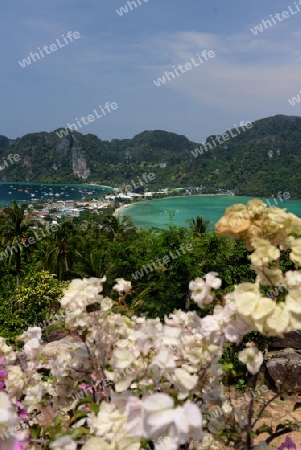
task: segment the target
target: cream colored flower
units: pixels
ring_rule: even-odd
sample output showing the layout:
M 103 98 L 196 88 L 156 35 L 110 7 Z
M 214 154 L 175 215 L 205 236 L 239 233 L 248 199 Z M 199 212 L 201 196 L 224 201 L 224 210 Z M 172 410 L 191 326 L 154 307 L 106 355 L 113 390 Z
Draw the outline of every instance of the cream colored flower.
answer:
M 208 304 L 212 302 L 213 298 L 211 294 L 210 293 L 210 287 L 206 282 L 206 281 L 199 277 L 189 283 L 189 288 L 192 292 L 191 294 L 191 298 L 197 303 L 199 307 L 203 307 L 204 304 Z
M 287 308 L 291 313 L 300 314 L 301 314 L 301 288 L 297 288 L 299 289 L 290 289 L 288 293 L 285 300 L 285 304 Z
M 241 204 L 233 205 L 226 209 L 224 216 L 219 220 L 215 226 L 216 232 L 220 234 L 227 234 L 238 235 L 244 232 L 246 232 L 251 224 L 250 220 L 251 216 L 247 209 L 245 205 Z
M 0 394 L 0 428 L 1 430 L 1 425 L 13 425 L 17 423 L 17 418 L 7 394 L 1 391 Z
M 14 365 L 16 366 L 7 366 L 7 374 L 6 387 L 10 396 L 14 396 L 21 392 L 24 387 L 25 383 L 24 380 L 24 375 L 19 365 Z
M 255 250 L 250 256 L 250 259 L 253 265 L 257 266 L 261 266 L 269 264 L 275 260 L 279 259 L 280 255 L 280 250 L 276 247 L 268 240 L 256 237 L 251 239 L 251 242 Z
M 106 442 L 104 439 L 97 437 L 91 437 L 82 448 L 82 450 L 115 450 L 116 448 L 115 444 Z
M 113 305 L 113 303 L 111 299 L 109 298 L 103 298 L 100 302 L 101 306 L 101 310 L 103 311 L 107 311 L 111 309 Z
M 130 291 L 132 287 L 131 286 L 131 282 L 129 281 L 124 280 L 123 278 L 118 278 L 114 281 L 117 281 L 117 283 L 118 284 L 114 285 L 113 289 L 118 291 L 119 293 L 124 292 L 128 292 Z
M 241 362 L 247 365 L 247 370 L 254 375 L 259 372 L 259 370 L 263 362 L 263 353 L 259 351 L 257 347 L 253 346 L 247 348 L 240 352 L 239 353 L 238 357 Z
M 50 448 L 53 450 L 76 450 L 77 448 L 77 444 L 72 440 L 70 436 L 62 436 L 64 437 L 60 437 L 50 444 Z
M 301 267 L 301 238 L 295 238 L 291 236 L 289 238 L 289 242 L 291 247 L 290 258 L 294 264 L 298 267 Z
M 250 283 L 242 283 L 235 287 L 234 295 L 235 303 L 236 308 L 239 314 L 243 319 L 246 322 L 255 330 L 263 332 L 265 322 L 268 316 L 270 316 L 276 306 L 275 302 L 270 299 L 266 297 L 262 297 L 259 291 L 259 287 L 257 285 Z
M 28 407 L 28 412 L 32 412 L 35 408 L 37 408 L 41 401 L 42 397 L 42 386 L 39 384 L 34 385 L 36 386 L 32 386 L 27 389 L 25 399 L 23 400 L 23 404 Z
M 176 368 L 171 374 L 170 379 L 178 389 L 179 391 L 178 399 L 183 399 L 187 397 L 189 393 L 197 384 L 198 380 L 198 376 L 194 375 L 192 375 L 186 370 L 182 368 Z
M 289 328 L 290 317 L 288 309 L 286 303 L 278 303 L 275 307 L 271 315 L 267 318 L 266 323 L 266 327 L 270 335 L 283 335 L 283 333 L 290 331 Z
M 124 348 L 124 349 L 119 348 L 115 348 L 113 352 L 111 362 L 113 366 L 117 369 L 124 369 L 130 366 L 135 361 L 135 357 L 132 352 Z
M 295 271 L 290 270 L 285 273 L 285 277 L 286 285 L 288 289 L 293 289 L 299 287 L 301 287 L 301 271 L 299 270 L 293 270 Z

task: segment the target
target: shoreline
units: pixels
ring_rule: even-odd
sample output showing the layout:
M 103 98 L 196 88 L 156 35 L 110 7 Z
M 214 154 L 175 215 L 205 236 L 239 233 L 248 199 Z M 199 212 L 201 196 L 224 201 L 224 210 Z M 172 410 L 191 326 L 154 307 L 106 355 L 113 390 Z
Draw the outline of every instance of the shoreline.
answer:
M 81 187 L 85 186 L 94 187 L 104 188 L 111 189 L 113 192 L 114 190 L 115 189 L 110 186 L 100 185 L 96 184 L 78 183 L 52 183 L 32 182 L 20 182 L 4 181 L 0 181 L 0 185 L 12 185 L 16 184 L 21 185 L 29 185 L 49 186 L 70 186 Z
M 214 196 L 239 197 L 249 197 L 252 199 L 265 199 L 261 201 L 265 201 L 269 199 L 267 199 L 259 196 L 253 197 L 245 195 L 241 195 L 223 194 L 192 194 L 194 195 L 184 196 L 174 196 L 162 197 L 162 200 L 165 199 L 188 197 L 188 198 L 193 197 Z M 149 198 L 151 199 L 130 203 L 131 204 L 126 204 L 120 207 L 115 210 L 113 215 L 115 216 L 116 213 L 118 213 L 124 209 L 128 208 L 128 207 L 147 202 L 147 201 L 154 200 L 161 200 L 161 198 Z M 291 199 L 286 200 L 287 202 L 292 201 L 301 201 L 301 199 L 293 199 L 289 198 Z
M 193 194 L 195 195 L 183 196 L 171 196 L 159 198 L 155 198 L 155 199 L 152 198 L 148 200 L 145 200 L 137 202 L 133 202 L 129 204 L 126 204 L 118 208 L 114 211 L 113 216 L 115 216 L 118 212 L 131 206 L 132 206 L 146 202 L 152 200 L 156 200 L 176 198 L 189 197 L 187 198 L 198 196 L 196 197 L 211 196 L 231 196 L 229 197 L 233 196 L 229 194 Z

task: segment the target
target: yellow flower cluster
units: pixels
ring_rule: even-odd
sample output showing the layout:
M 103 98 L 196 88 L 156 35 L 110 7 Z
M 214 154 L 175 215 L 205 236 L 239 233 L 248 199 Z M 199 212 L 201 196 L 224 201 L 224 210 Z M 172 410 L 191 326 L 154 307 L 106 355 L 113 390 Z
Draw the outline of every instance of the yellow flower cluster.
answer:
M 280 259 L 284 252 L 289 251 L 290 258 L 297 268 L 301 266 L 301 219 L 281 208 L 269 208 L 260 200 L 252 200 L 247 205 L 237 204 L 227 208 L 225 214 L 216 225 L 216 231 L 221 234 L 234 236 L 246 242 L 248 249 L 254 251 L 249 257 L 251 261 L 251 266 L 257 275 L 255 283 L 243 283 L 236 287 L 234 293 L 235 306 L 239 314 L 245 322 L 255 330 L 259 331 L 265 336 L 279 335 L 292 330 L 301 328 L 301 283 L 300 270 L 290 271 L 284 274 L 279 267 Z M 264 294 L 263 287 L 267 287 L 278 293 L 285 291 L 286 295 L 274 295 L 268 296 Z M 273 289 L 278 286 L 282 286 L 280 290 Z
M 301 228 L 301 219 L 290 213 L 286 213 L 285 209 L 274 207 L 269 207 L 259 199 L 248 201 L 248 205 L 240 204 L 235 204 L 226 209 L 224 216 L 216 223 L 216 232 L 225 235 L 231 235 L 245 241 L 250 250 L 255 249 L 251 242 L 254 237 L 270 240 L 271 243 L 280 242 L 291 234 L 296 233 L 300 236 Z M 298 244 L 300 250 L 301 243 Z

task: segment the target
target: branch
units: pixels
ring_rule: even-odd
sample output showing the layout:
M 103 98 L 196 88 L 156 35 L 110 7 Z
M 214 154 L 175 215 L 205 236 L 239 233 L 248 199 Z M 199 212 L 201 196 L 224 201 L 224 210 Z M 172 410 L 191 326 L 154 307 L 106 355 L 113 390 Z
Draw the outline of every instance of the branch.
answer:
M 296 431 L 296 427 L 288 427 L 274 433 L 269 437 L 265 440 L 266 444 L 268 444 L 273 440 L 278 437 L 284 434 L 290 433 L 291 432 Z

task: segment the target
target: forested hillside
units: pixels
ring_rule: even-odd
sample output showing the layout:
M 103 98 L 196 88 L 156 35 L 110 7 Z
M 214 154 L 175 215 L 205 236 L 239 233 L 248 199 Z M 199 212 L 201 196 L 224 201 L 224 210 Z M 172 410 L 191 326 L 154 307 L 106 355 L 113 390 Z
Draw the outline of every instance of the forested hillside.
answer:
M 29 134 L 15 140 L 0 136 L 0 158 L 6 159 L 9 154 L 20 154 L 20 162 L 11 164 L 0 172 L 1 181 L 20 181 L 51 183 L 78 183 L 94 181 L 115 187 L 125 184 L 144 173 L 155 173 L 155 179 L 148 185 L 147 189 L 170 187 L 203 186 L 203 192 L 216 192 L 220 189 L 231 189 L 236 195 L 269 196 L 280 191 L 288 191 L 292 198 L 301 198 L 301 117 L 278 115 L 256 121 L 250 129 L 241 130 L 240 134 L 214 147 L 201 155 L 194 156 L 194 150 L 201 145 L 191 142 L 184 136 L 159 130 L 142 132 L 131 139 L 104 141 L 91 134 L 83 135 L 75 131 L 60 139 L 57 134 L 60 130 L 49 133 L 44 132 Z M 206 142 L 211 142 L 217 136 L 210 136 Z

